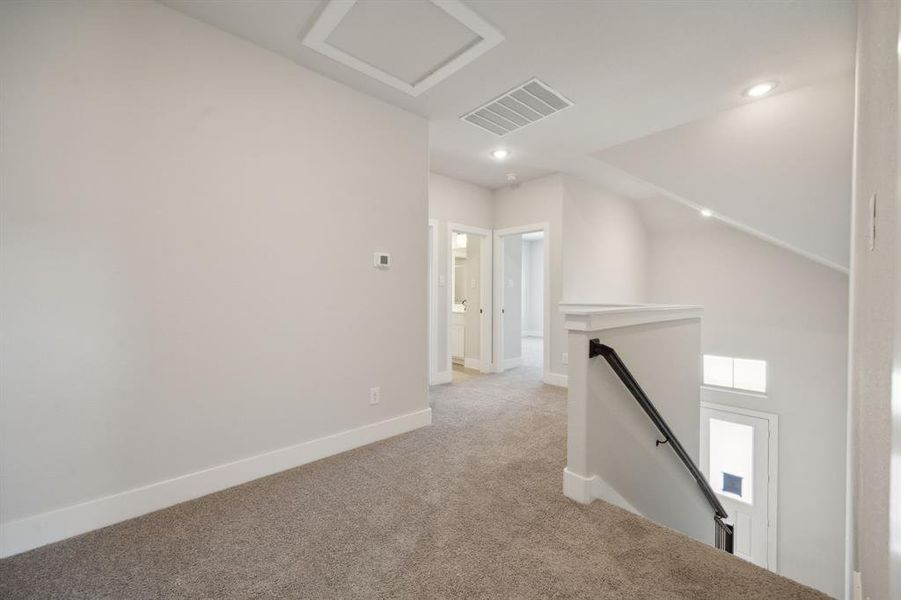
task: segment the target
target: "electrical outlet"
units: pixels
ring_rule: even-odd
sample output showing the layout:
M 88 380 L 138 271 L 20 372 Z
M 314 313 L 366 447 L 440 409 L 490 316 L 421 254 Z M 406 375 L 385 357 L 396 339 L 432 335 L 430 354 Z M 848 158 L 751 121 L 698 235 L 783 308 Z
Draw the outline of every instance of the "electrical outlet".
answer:
M 370 405 L 374 405 L 379 404 L 380 400 L 380 387 L 372 387 L 370 390 L 370 399 L 369 401 Z
M 568 353 L 562 353 L 561 360 L 562 364 L 567 365 L 568 365 Z

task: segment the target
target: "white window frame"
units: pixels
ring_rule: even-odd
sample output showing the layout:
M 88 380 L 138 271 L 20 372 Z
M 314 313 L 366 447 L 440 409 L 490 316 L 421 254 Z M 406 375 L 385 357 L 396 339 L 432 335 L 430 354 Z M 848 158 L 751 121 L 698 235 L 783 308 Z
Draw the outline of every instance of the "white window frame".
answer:
M 701 367 L 702 371 L 701 376 L 702 385 L 710 388 L 733 391 L 740 393 L 765 397 L 768 393 L 769 389 L 769 374 L 768 361 L 761 359 L 755 359 L 743 357 L 737 357 L 714 354 L 708 354 L 704 353 L 702 356 Z M 764 365 L 764 390 L 758 390 L 735 386 L 734 369 L 735 360 L 761 361 Z M 732 385 L 727 386 L 707 382 L 706 371 L 704 364 L 705 357 L 712 357 L 729 359 L 732 369 Z

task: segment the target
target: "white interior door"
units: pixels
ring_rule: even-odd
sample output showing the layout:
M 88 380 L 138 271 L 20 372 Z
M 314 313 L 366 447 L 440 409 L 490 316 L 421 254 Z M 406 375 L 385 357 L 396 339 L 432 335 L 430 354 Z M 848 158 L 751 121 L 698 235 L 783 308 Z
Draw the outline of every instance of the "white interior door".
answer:
M 447 232 L 447 339 L 447 371 L 451 372 L 453 361 L 460 356 L 465 366 L 478 369 L 485 373 L 490 372 L 492 368 L 492 247 L 491 230 L 449 222 Z M 476 269 L 468 272 L 460 284 L 464 286 L 466 301 L 464 309 L 455 302 L 455 291 L 457 284 L 454 241 L 457 234 L 465 234 L 466 260 L 468 266 L 478 267 L 478 274 L 472 274 Z M 465 333 L 460 336 L 461 324 Z
M 730 517 L 726 521 L 735 526 L 734 554 L 759 566 L 775 570 L 775 532 L 769 522 L 774 519 L 770 486 L 771 457 L 770 452 L 771 419 L 734 412 L 725 407 L 718 409 L 705 404 L 701 406 L 701 468 Z

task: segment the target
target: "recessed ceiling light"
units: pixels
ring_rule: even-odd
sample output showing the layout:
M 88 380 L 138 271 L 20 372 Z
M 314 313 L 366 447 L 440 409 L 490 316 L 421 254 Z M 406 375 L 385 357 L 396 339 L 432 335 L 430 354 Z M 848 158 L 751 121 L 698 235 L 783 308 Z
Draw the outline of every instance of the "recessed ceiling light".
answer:
M 745 91 L 745 95 L 749 97 L 756 98 L 766 95 L 778 86 L 776 82 L 763 82 L 754 85 Z
M 714 214 L 713 213 L 710 209 L 702 209 L 700 212 L 701 215 L 706 218 L 710 217 Z
M 514 173 L 508 173 L 506 176 L 507 181 L 511 183 L 514 183 L 517 179 L 517 175 Z
M 509 150 L 501 148 L 495 150 L 490 153 L 492 157 L 497 160 L 502 160 L 506 159 L 509 155 Z

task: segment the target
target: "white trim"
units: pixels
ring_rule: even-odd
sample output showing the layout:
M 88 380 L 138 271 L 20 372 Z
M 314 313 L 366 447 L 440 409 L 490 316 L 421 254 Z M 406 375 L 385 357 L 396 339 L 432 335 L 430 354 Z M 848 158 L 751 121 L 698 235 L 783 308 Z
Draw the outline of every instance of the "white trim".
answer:
M 778 573 L 778 460 L 779 416 L 776 414 L 706 401 L 700 401 L 700 407 L 718 411 L 742 415 L 768 421 L 768 462 L 767 471 L 768 479 L 767 518 L 767 568 L 772 571 Z M 716 391 L 728 391 L 717 388 Z
M 480 250 L 480 304 L 483 310 L 480 321 L 480 365 L 473 367 L 484 373 L 492 372 L 491 354 L 492 340 L 492 312 L 490 308 L 493 291 L 492 264 L 492 243 L 491 230 L 452 222 L 447 222 L 447 249 L 445 294 L 446 298 L 446 322 L 447 338 L 446 343 L 447 355 L 446 370 L 451 372 L 453 363 L 452 350 L 452 336 L 450 330 L 452 324 L 453 302 L 453 233 L 457 232 L 480 236 L 482 243 Z
M 588 504 L 593 500 L 591 490 L 591 484 L 593 477 L 584 477 L 572 471 L 567 467 L 563 471 L 564 475 L 563 480 L 563 492 L 566 497 L 582 504 Z
M 578 303 L 571 302 L 560 302 L 559 309 L 565 316 L 564 322 L 565 328 L 571 331 L 577 331 L 588 332 L 659 322 L 689 319 L 700 319 L 703 313 L 703 307 L 687 305 L 614 305 Z
M 731 394 L 749 399 L 758 400 L 768 399 L 768 394 L 739 388 L 721 386 L 703 383 L 700 386 L 702 390 L 707 390 L 716 393 L 720 393 Z
M 420 428 L 431 424 L 431 408 L 421 410 L 284 448 L 238 460 L 93 500 L 5 523 L 0 524 L 0 558 L 9 556 L 158 510 L 253 480 Z
M 568 376 L 564 374 L 555 373 L 551 372 L 546 372 L 543 376 L 543 382 L 548 385 L 566 388 L 568 387 Z
M 522 333 L 522 337 L 526 337 L 543 338 L 543 333 L 542 331 L 538 331 L 524 330 Z
M 339 49 L 328 42 L 328 38 L 354 6 L 358 0 L 330 0 L 306 35 L 302 39 L 302 44 L 342 64 L 403 92 L 416 97 L 459 70 L 506 39 L 500 32 L 459 0 L 429 0 L 436 6 L 476 34 L 481 39 L 437 67 L 421 80 L 411 83 L 403 80 Z
M 548 221 L 494 230 L 494 284 L 497 291 L 494 298 L 494 307 L 493 314 L 494 362 L 497 372 L 503 372 L 503 322 L 502 313 L 504 300 L 503 245 L 505 236 L 518 235 L 539 231 L 543 231 L 543 256 L 544 260 L 543 281 L 544 302 L 543 307 L 543 323 L 544 331 L 550 331 L 550 280 L 551 276 L 550 265 L 550 226 Z M 543 380 L 549 384 L 551 351 L 550 337 L 543 345 Z M 562 385 L 557 382 L 550 385 Z M 564 380 L 563 387 L 565 387 L 565 375 Z
M 490 373 L 493 369 L 492 346 L 493 321 L 492 300 L 494 291 L 492 274 L 493 260 L 493 240 L 490 232 L 483 238 L 483 244 L 480 250 L 480 306 L 482 310 L 480 322 L 480 353 L 481 365 L 480 369 L 482 373 Z
M 503 370 L 521 367 L 523 363 L 523 359 L 521 356 L 519 357 L 508 358 L 503 360 Z
M 563 492 L 566 497 L 583 504 L 590 504 L 594 499 L 599 499 L 624 509 L 637 515 L 642 516 L 640 512 L 603 479 L 597 475 L 586 477 L 573 472 L 567 466 L 564 470 Z
M 432 381 L 431 385 L 438 385 L 450 383 L 452 382 L 452 371 L 443 371 L 435 374 Z
M 438 296 L 438 277 L 440 265 L 438 254 L 440 246 L 438 238 L 439 220 L 429 218 L 428 223 L 429 239 L 429 253 L 428 300 L 429 320 L 428 324 L 429 382 L 431 386 L 442 382 L 438 382 L 438 329 L 437 322 Z
M 466 357 L 463 362 L 463 365 L 465 369 L 481 370 L 482 365 L 482 361 L 478 358 L 474 358 Z

